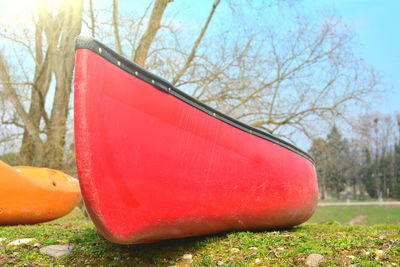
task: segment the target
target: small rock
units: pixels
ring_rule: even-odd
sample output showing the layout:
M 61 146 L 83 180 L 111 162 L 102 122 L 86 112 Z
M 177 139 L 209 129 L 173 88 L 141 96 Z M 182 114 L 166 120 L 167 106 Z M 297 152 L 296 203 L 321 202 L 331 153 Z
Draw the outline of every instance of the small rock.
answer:
M 185 264 L 191 264 L 193 261 L 193 255 L 189 253 L 186 253 L 188 254 L 184 254 L 182 257 L 184 265 Z
M 314 254 L 310 254 L 307 258 L 306 261 L 306 265 L 311 267 L 315 267 L 319 266 L 319 265 L 323 259 L 325 257 L 323 256 L 322 255 L 313 253 Z
M 383 259 L 385 256 L 385 252 L 382 250 L 375 250 L 375 256 L 376 254 L 375 259 L 378 260 Z
M 12 255 L 14 256 L 16 256 L 20 253 L 16 252 L 13 252 Z
M 22 239 L 18 239 L 13 241 L 8 244 L 9 245 L 16 246 L 26 244 L 28 244 L 34 241 L 36 239 L 30 238 L 24 238 Z
M 261 259 L 257 258 L 255 260 L 255 264 L 259 264 L 261 261 Z
M 33 247 L 40 247 L 40 243 L 35 243 L 34 242 Z
M 41 254 L 46 254 L 53 257 L 58 257 L 63 256 L 69 254 L 72 250 L 74 246 L 75 245 L 69 244 L 66 244 L 62 245 L 52 245 L 41 248 L 40 251 Z
M 283 247 L 280 247 L 275 250 L 282 251 L 285 249 Z
M 291 235 L 289 234 L 283 234 L 280 236 L 285 237 L 291 237 Z
M 232 248 L 230 249 L 231 253 L 237 253 L 241 251 L 237 248 Z
M 250 247 L 249 250 L 257 251 L 259 249 L 256 247 Z
M 64 223 L 60 225 L 61 227 L 65 229 L 68 228 L 72 227 L 73 225 L 73 223 L 69 222 L 65 223 Z
M 226 263 L 223 261 L 218 261 L 217 264 L 219 266 L 223 265 Z
M 369 256 L 371 253 L 372 252 L 367 251 L 366 250 L 365 255 Z
M 187 260 L 192 260 L 193 259 L 193 255 L 191 254 L 184 254 L 182 257 L 182 259 Z
M 6 238 L 0 238 L 0 242 L 2 242 L 6 240 Z

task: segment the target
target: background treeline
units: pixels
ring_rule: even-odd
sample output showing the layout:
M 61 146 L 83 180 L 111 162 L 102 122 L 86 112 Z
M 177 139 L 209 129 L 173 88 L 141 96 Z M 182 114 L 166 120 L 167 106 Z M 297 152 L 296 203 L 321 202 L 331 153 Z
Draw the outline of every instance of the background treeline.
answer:
M 211 106 L 253 126 L 289 140 L 313 140 L 311 152 L 317 161 L 322 197 L 341 196 L 350 187 L 361 197 L 366 191 L 371 196 L 394 197 L 399 192 L 396 188 L 398 173 L 398 134 L 389 133 L 389 129 L 397 129 L 397 119 L 368 114 L 343 135 L 335 126 L 325 140 L 313 138 L 329 131 L 329 127 L 336 122 L 348 120 L 355 111 L 375 97 L 382 87 L 374 69 L 353 53 L 353 32 L 346 22 L 328 11 L 316 14 L 306 14 L 299 1 L 234 1 L 230 0 L 186 1 L 157 0 L 146 2 L 141 1 L 39 0 L 29 2 L 32 6 L 16 7 L 12 0 L 6 0 L 3 7 L 11 6 L 0 18 L 0 152 L 3 160 L 14 165 L 48 166 L 76 175 L 73 135 L 73 94 L 74 40 L 77 35 L 93 36 L 131 60 L 170 81 L 180 89 Z
M 337 198 L 345 199 L 350 198 L 356 199 L 377 198 L 400 198 L 400 113 L 396 116 L 382 115 L 374 114 L 361 116 L 358 121 L 354 122 L 353 130 L 349 135 L 353 138 L 345 138 L 336 126 L 333 126 L 325 139 L 322 138 L 314 139 L 311 147 L 309 151 L 316 161 L 319 183 L 320 195 L 320 199 Z

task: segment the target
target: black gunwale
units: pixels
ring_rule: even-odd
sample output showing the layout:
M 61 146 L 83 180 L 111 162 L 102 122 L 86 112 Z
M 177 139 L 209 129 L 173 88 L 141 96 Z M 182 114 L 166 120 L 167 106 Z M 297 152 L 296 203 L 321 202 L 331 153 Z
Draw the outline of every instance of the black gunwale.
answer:
M 87 49 L 97 54 L 121 69 L 150 84 L 164 92 L 172 95 L 209 115 L 244 131 L 279 145 L 296 153 L 311 161 L 314 165 L 314 159 L 307 153 L 294 145 L 271 134 L 261 129 L 251 126 L 217 110 L 198 100 L 175 87 L 173 84 L 162 78 L 152 73 L 135 63 L 120 55 L 99 41 L 91 37 L 77 36 L 75 44 L 75 50 L 82 49 Z

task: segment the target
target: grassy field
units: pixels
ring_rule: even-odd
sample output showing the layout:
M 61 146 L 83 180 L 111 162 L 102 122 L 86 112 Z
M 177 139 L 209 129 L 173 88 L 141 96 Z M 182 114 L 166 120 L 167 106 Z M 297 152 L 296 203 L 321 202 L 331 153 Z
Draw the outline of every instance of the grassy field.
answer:
M 83 218 L 80 212 L 76 211 L 66 217 L 50 223 L 28 226 L 14 226 L 0 227 L 0 257 L 0 266 L 31 266 L 66 265 L 80 266 L 84 265 L 95 266 L 248 266 L 290 266 L 297 265 L 304 266 L 307 256 L 313 253 L 322 254 L 324 258 L 320 266 L 339 266 L 355 264 L 354 266 L 395 266 L 400 260 L 400 225 L 396 224 L 362 225 L 342 225 L 338 221 L 346 222 L 349 217 L 361 215 L 351 210 L 343 209 L 343 207 L 320 207 L 312 221 L 324 221 L 328 223 L 307 223 L 291 229 L 276 231 L 224 233 L 216 235 L 165 241 L 153 244 L 127 246 L 112 244 L 99 235 L 90 221 Z M 67 256 L 55 258 L 40 254 L 39 249 L 48 245 L 69 243 L 74 245 L 72 252 Z M 36 240 L 30 244 L 18 246 L 7 245 L 12 241 L 21 238 L 32 238 Z M 397 207 L 386 211 L 389 215 L 394 217 L 399 211 Z M 376 207 L 364 207 L 362 214 L 369 214 L 366 210 L 373 212 Z M 396 223 L 397 217 L 389 223 Z M 182 257 L 189 253 L 191 257 Z
M 361 223 L 366 225 L 381 224 L 400 224 L 400 205 L 386 206 L 372 205 L 370 206 L 334 206 L 318 207 L 314 215 L 309 221 L 315 223 L 324 223 L 332 221 L 336 221 L 342 224 L 345 224 L 349 222 L 353 219 L 359 217 L 364 217 Z

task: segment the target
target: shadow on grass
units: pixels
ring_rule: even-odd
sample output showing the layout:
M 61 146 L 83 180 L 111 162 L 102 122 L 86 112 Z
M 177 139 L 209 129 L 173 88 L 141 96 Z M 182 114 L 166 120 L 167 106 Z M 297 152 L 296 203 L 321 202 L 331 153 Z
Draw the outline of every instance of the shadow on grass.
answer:
M 107 240 L 102 236 L 93 228 L 88 228 L 74 235 L 70 238 L 69 242 L 75 244 L 73 252 L 64 259 L 65 262 L 78 264 L 108 264 L 112 266 L 113 264 L 120 265 L 139 265 L 143 266 L 162 265 L 169 265 L 174 264 L 182 260 L 182 256 L 187 253 L 194 254 L 208 245 L 213 242 L 225 239 L 228 233 L 221 233 L 201 236 L 164 240 L 154 243 L 130 245 L 122 245 L 113 243 Z

